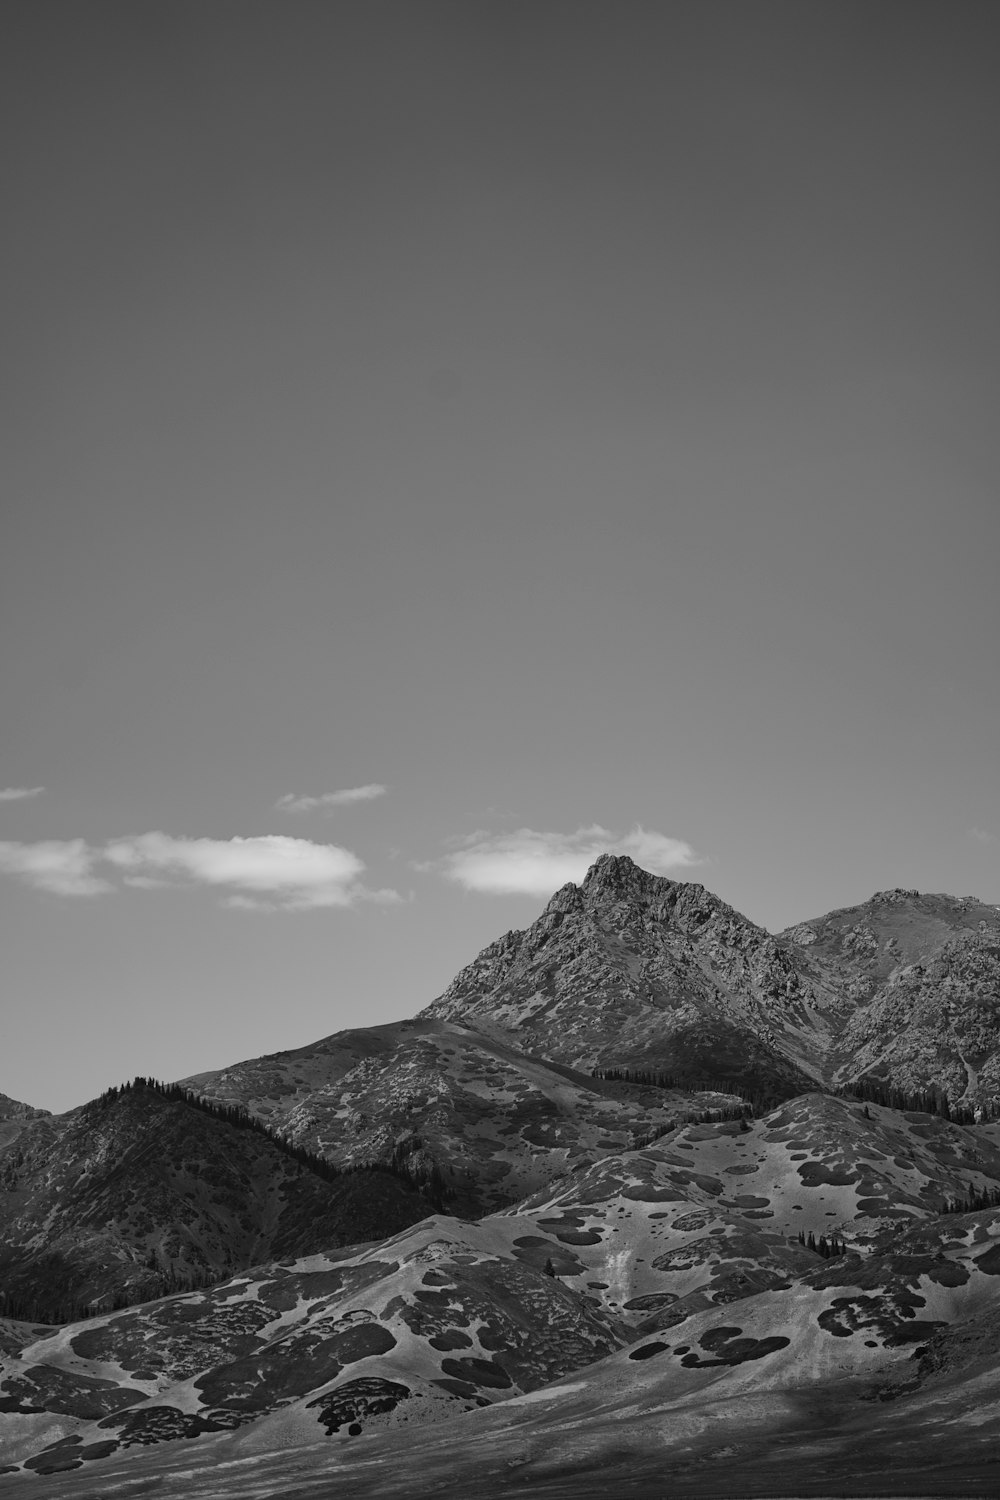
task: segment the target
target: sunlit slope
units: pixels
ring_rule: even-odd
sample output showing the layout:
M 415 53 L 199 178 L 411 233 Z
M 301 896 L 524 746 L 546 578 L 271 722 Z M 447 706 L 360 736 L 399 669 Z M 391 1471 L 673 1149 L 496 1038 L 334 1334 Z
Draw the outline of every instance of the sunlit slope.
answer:
M 745 1389 L 786 1391 L 804 1383 L 862 1379 L 893 1391 L 908 1384 L 913 1350 L 970 1316 L 991 1316 L 1000 1292 L 996 1212 L 938 1215 L 938 1201 L 1000 1181 L 983 1170 L 1000 1166 L 986 1130 L 966 1130 L 931 1116 L 906 1115 L 814 1094 L 786 1105 L 743 1130 L 737 1121 L 681 1127 L 644 1149 L 606 1156 L 538 1192 L 516 1208 L 472 1223 L 439 1214 L 383 1242 L 248 1272 L 218 1287 L 27 1337 L 26 1348 L 3 1359 L 0 1418 L 6 1464 L 53 1473 L 156 1444 L 188 1443 L 191 1455 L 274 1446 L 310 1447 L 319 1432 L 334 1440 L 403 1425 L 411 1428 L 531 1393 L 569 1374 L 604 1410 L 610 1400 L 676 1402 L 728 1400 Z M 820 1235 L 836 1229 L 852 1249 L 828 1260 L 798 1243 L 799 1223 Z M 868 1174 L 881 1173 L 877 1199 Z
M 260 1269 L 218 1287 L 50 1331 L 2 1363 L 0 1418 L 5 1463 L 46 1474 L 122 1450 L 260 1426 L 257 1442 L 296 1442 L 362 1430 L 360 1425 L 428 1422 L 546 1384 L 563 1373 L 591 1363 L 628 1339 L 624 1326 L 575 1289 L 515 1255 L 495 1253 L 488 1230 L 435 1218 L 377 1247 Z
M 522 1052 L 506 1037 L 427 1017 L 388 1026 L 336 1034 L 311 1047 L 242 1063 L 220 1073 L 199 1075 L 184 1082 L 214 1102 L 240 1104 L 281 1130 L 288 1139 L 341 1163 L 401 1158 L 417 1171 L 437 1167 L 455 1208 L 478 1211 L 514 1202 L 576 1164 L 628 1146 L 696 1111 L 737 1107 L 737 1097 L 712 1093 L 638 1088 L 597 1079 Z
M 52 1495 L 87 1494 L 122 1477 L 171 1497 L 313 1496 L 334 1484 L 362 1500 L 430 1494 L 549 1494 L 586 1500 L 596 1492 L 625 1495 L 753 1493 L 935 1494 L 992 1492 L 999 1421 L 995 1398 L 1000 1317 L 1000 1222 L 995 1211 L 921 1223 L 888 1249 L 822 1263 L 792 1284 L 694 1313 L 677 1326 L 647 1332 L 620 1348 L 621 1330 L 587 1311 L 557 1280 L 484 1254 L 453 1221 L 439 1220 L 361 1255 L 321 1258 L 240 1280 L 223 1289 L 76 1327 L 28 1347 L 3 1399 L 62 1407 L 49 1418 L 10 1411 L 7 1455 L 36 1443 L 28 1459 Z M 70 1403 L 89 1402 L 89 1417 L 66 1415 Z M 161 1369 L 149 1367 L 152 1347 L 161 1349 Z M 927 1478 L 945 1471 L 951 1489 Z

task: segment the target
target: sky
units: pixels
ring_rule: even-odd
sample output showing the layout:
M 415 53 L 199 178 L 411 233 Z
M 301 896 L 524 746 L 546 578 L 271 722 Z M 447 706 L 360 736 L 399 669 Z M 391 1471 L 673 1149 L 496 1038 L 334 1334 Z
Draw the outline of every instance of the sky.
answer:
M 673 879 L 696 880 L 772 931 L 898 885 L 1000 901 L 998 373 L 1000 369 L 1000 14 L 991 0 L 211 0 L 7 0 L 0 18 L 0 138 L 4 207 L 0 421 L 0 1092 L 61 1112 L 138 1073 L 171 1079 L 416 1013 L 488 942 L 537 918 L 550 894 L 608 848 Z

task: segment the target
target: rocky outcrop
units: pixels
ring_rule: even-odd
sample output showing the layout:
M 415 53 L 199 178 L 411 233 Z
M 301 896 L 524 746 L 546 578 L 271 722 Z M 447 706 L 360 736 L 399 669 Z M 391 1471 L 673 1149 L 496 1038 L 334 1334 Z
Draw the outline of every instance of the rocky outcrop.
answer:
M 22 1121 L 47 1116 L 50 1112 L 46 1110 L 36 1108 L 0 1093 L 0 1122 L 13 1121 Z

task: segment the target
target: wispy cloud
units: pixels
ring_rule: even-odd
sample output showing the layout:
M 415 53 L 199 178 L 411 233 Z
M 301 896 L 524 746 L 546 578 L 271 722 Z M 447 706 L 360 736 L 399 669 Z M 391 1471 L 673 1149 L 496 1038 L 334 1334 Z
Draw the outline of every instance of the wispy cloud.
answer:
M 93 896 L 113 890 L 113 885 L 93 872 L 98 855 L 81 839 L 60 841 L 51 840 L 32 843 L 0 842 L 0 871 L 20 879 L 34 888 L 63 896 Z
M 358 882 L 365 865 L 353 852 L 338 846 L 278 835 L 218 839 L 175 837 L 159 831 L 115 840 L 107 845 L 102 857 L 133 878 L 164 876 L 217 888 L 255 903 L 288 909 L 350 906 L 367 894 Z
M 284 899 L 272 893 L 260 896 L 235 893 L 222 897 L 222 904 L 229 909 L 268 912 L 314 910 L 330 906 L 353 906 L 361 902 L 383 905 L 402 905 L 407 899 L 394 889 L 388 888 L 373 889 L 356 884 L 349 891 L 345 900 L 326 899 L 325 892 L 312 892 Z
M 117 838 L 102 846 L 89 846 L 83 839 L 32 843 L 0 842 L 0 871 L 19 878 L 33 887 L 66 896 L 105 894 L 117 888 L 109 876 L 116 875 L 122 884 L 149 890 L 168 885 L 204 886 L 219 892 L 225 903 L 280 911 L 352 906 L 361 901 L 392 902 L 403 899 L 393 890 L 370 890 L 359 880 L 365 865 L 351 850 L 303 839 L 272 835 L 221 839 L 176 837 L 160 831 Z
M 317 810 L 329 810 L 373 800 L 386 794 L 388 788 L 381 784 L 374 783 L 317 795 L 300 795 L 289 793 L 282 795 L 275 804 L 275 809 L 292 814 L 302 814 Z
M 599 855 L 606 852 L 629 855 L 644 869 L 661 874 L 700 863 L 694 851 L 686 842 L 637 826 L 623 836 L 594 824 L 569 834 L 521 829 L 511 833 L 490 835 L 481 831 L 455 842 L 458 846 L 436 866 L 449 879 L 472 891 L 493 894 L 521 894 L 544 898 L 567 882 L 579 882 Z
M 978 843 L 985 844 L 990 844 L 996 841 L 997 835 L 989 830 L 982 829 L 978 827 L 974 827 L 969 830 L 969 836 Z
M 44 792 L 45 788 L 41 786 L 31 788 L 11 787 L 0 789 L 0 802 L 27 800 L 38 796 Z

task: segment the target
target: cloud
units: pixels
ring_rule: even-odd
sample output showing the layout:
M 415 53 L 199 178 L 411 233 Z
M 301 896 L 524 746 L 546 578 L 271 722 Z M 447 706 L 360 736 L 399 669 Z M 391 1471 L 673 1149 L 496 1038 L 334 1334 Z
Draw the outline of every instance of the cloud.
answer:
M 331 905 L 352 905 L 359 901 L 385 905 L 395 905 L 403 903 L 405 898 L 394 889 L 380 889 L 374 890 L 358 885 L 351 887 L 346 901 L 319 899 L 284 899 L 245 895 L 240 893 L 228 895 L 222 898 L 222 905 L 232 910 L 263 911 L 267 912 L 313 909 Z
M 60 841 L 53 840 L 30 843 L 0 842 L 0 871 L 21 879 L 34 888 L 63 896 L 92 896 L 110 891 L 113 887 L 104 879 L 93 873 L 97 854 L 81 839 Z
M 218 890 L 225 904 L 275 910 L 297 910 L 352 906 L 363 900 L 385 904 L 403 899 L 393 889 L 368 890 L 359 880 L 365 865 L 353 852 L 335 845 L 276 835 L 221 839 L 177 837 L 156 831 L 115 839 L 102 846 L 89 846 L 83 839 L 32 843 L 0 842 L 0 870 L 38 889 L 66 896 L 103 894 L 118 888 L 107 876 L 116 875 L 120 884 L 145 890 L 169 886 L 200 886 Z
M 25 800 L 36 797 L 43 793 L 45 788 L 41 786 L 31 788 L 11 787 L 0 789 L 0 802 Z
M 275 804 L 275 809 L 293 814 L 301 814 L 320 809 L 327 810 L 373 800 L 386 794 L 388 789 L 384 785 L 374 783 L 313 796 L 288 793 L 281 796 Z
M 536 831 L 524 828 L 508 834 L 486 835 L 481 830 L 465 839 L 438 866 L 445 876 L 471 891 L 493 894 L 521 894 L 544 898 L 567 882 L 579 883 L 594 860 L 604 852 L 629 855 L 644 869 L 660 874 L 699 863 L 695 853 L 687 843 L 638 826 L 622 837 L 596 824 L 569 834 Z
M 698 865 L 703 862 L 686 842 L 648 830 L 637 824 L 630 833 L 620 840 L 609 852 L 629 855 L 638 865 L 654 874 L 665 874 L 670 870 Z
M 969 836 L 977 842 L 984 844 L 990 844 L 996 841 L 996 835 L 990 831 L 976 827 L 969 829 Z
M 222 839 L 174 837 L 159 831 L 115 840 L 105 847 L 102 857 L 127 874 L 127 878 L 166 876 L 226 890 L 231 901 L 234 896 L 286 909 L 349 906 L 366 894 L 356 883 L 364 863 L 350 851 L 331 844 L 319 844 L 303 839 L 274 835 Z

